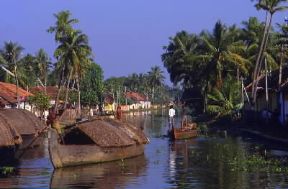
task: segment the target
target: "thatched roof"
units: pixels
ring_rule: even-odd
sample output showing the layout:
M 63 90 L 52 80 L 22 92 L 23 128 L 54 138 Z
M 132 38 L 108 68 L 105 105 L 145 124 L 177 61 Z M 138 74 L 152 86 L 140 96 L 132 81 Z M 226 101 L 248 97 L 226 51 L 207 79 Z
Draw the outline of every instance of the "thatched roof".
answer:
M 147 144 L 149 142 L 143 131 L 139 128 L 129 123 L 120 121 L 118 120 L 107 118 L 103 119 L 108 122 L 115 127 L 119 128 L 121 130 L 126 133 L 129 137 L 136 141 L 136 143 L 143 144 Z
M 96 144 L 102 147 L 116 147 L 127 146 L 135 144 L 135 141 L 126 134 L 125 132 L 118 128 L 110 124 L 109 122 L 101 120 L 93 120 L 93 121 L 80 124 L 76 127 L 79 129 L 92 139 Z
M 77 110 L 75 109 L 65 109 L 64 111 L 59 118 L 59 121 L 65 123 L 75 123 L 77 116 L 78 118 Z
M 1 118 L 3 119 L 4 118 L 7 123 L 5 123 L 9 125 L 13 128 L 15 128 L 20 135 L 27 135 L 34 134 L 38 131 L 45 127 L 44 123 L 39 120 L 35 115 L 30 112 L 26 110 L 18 109 L 1 109 L 0 112 L 0 120 Z
M 11 126 L 4 117 L 0 115 L 0 131 L 1 135 L 0 140 L 0 147 L 13 146 L 16 144 L 22 143 L 22 139 L 18 132 L 12 127 Z

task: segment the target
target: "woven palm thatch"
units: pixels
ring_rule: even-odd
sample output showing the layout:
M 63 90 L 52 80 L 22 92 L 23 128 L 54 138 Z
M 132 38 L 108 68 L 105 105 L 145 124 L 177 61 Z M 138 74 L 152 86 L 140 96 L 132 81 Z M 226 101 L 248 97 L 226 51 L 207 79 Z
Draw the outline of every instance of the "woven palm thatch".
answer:
M 0 115 L 0 147 L 15 146 L 13 145 L 22 143 L 22 139 L 19 133 L 8 123 L 6 118 Z
M 75 123 L 76 121 L 77 116 L 78 118 L 78 114 L 76 109 L 65 109 L 64 111 L 59 118 L 59 121 L 67 124 L 68 123 Z
M 26 110 L 18 109 L 2 109 L 4 110 L 0 110 L 0 117 L 5 118 L 6 121 L 8 125 L 9 125 L 13 128 L 21 135 L 29 135 L 34 134 L 45 127 L 45 124 L 38 119 L 35 115 L 30 112 Z
M 117 120 L 109 118 L 104 118 L 104 120 L 108 122 L 115 127 L 116 127 L 126 133 L 131 138 L 137 142 L 135 143 L 142 144 L 147 144 L 149 142 L 147 137 L 146 137 L 144 133 L 140 128 L 136 127 L 133 125 L 126 122 L 124 122 Z
M 80 124 L 76 127 L 79 129 L 92 139 L 98 146 L 105 147 L 120 147 L 127 146 L 135 144 L 135 141 L 131 138 L 124 132 L 120 129 L 112 125 L 108 122 L 101 120 L 93 120 L 93 121 Z

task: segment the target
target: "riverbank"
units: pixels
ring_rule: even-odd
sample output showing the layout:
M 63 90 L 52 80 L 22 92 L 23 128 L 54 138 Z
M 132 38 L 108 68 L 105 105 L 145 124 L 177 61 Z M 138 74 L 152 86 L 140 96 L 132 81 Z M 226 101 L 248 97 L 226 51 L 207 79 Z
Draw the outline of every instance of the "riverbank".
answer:
M 285 127 L 274 123 L 272 123 L 250 122 L 243 119 L 235 121 L 232 121 L 227 119 L 223 119 L 215 120 L 211 119 L 200 123 L 200 125 L 206 125 L 207 127 L 207 132 L 214 133 L 222 133 L 234 136 L 247 136 L 261 139 L 262 140 L 267 140 L 272 142 L 270 143 L 277 143 L 283 147 L 288 149 L 288 128 Z

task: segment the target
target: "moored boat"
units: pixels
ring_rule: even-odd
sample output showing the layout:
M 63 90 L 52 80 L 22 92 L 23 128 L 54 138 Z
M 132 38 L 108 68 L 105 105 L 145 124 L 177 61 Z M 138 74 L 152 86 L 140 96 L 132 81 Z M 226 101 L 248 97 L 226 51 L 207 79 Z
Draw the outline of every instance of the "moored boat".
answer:
M 197 137 L 197 127 L 196 123 L 191 123 L 187 125 L 187 126 L 179 128 L 172 127 L 172 128 L 169 134 L 170 134 L 170 137 L 175 140 L 187 139 Z
M 56 168 L 96 163 L 106 162 L 124 159 L 142 155 L 144 152 L 144 146 L 148 141 L 138 134 L 135 131 L 131 136 L 131 130 L 125 129 L 126 127 L 122 125 L 116 126 L 111 124 L 108 120 L 94 120 L 88 122 L 82 123 L 76 126 L 63 137 L 59 137 L 55 129 L 51 129 L 49 141 L 49 148 L 50 158 L 53 165 Z M 59 142 L 64 139 L 64 143 Z M 134 135 L 138 135 L 138 137 L 134 137 Z M 114 125 L 117 122 L 113 121 Z M 128 130 L 126 132 L 122 130 Z
M 45 127 L 44 123 L 32 113 L 26 110 L 18 109 L 0 109 L 0 131 L 1 135 L 0 140 L 0 164 L 4 164 L 9 163 L 19 158 L 25 153 L 27 148 L 41 146 L 43 143 L 44 137 L 35 137 L 38 133 L 44 129 Z

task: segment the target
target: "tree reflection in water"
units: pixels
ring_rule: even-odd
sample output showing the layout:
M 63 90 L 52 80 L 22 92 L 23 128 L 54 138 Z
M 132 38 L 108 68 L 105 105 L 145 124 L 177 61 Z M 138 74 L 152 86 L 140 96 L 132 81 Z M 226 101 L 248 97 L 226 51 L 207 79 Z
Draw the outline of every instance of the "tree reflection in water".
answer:
M 241 140 L 228 138 L 227 139 L 215 138 L 200 138 L 183 141 L 170 142 L 170 154 L 174 154 L 169 158 L 169 165 L 176 165 L 174 166 L 170 166 L 169 175 L 167 181 L 168 183 L 177 188 L 233 188 L 237 189 L 244 188 L 270 188 L 281 187 L 288 188 L 287 177 L 285 173 L 276 173 L 271 169 L 265 169 L 261 165 L 265 166 L 265 160 L 262 161 L 261 159 L 251 163 L 248 155 L 249 144 L 245 143 Z M 249 166 L 255 166 L 247 170 L 240 168 Z

